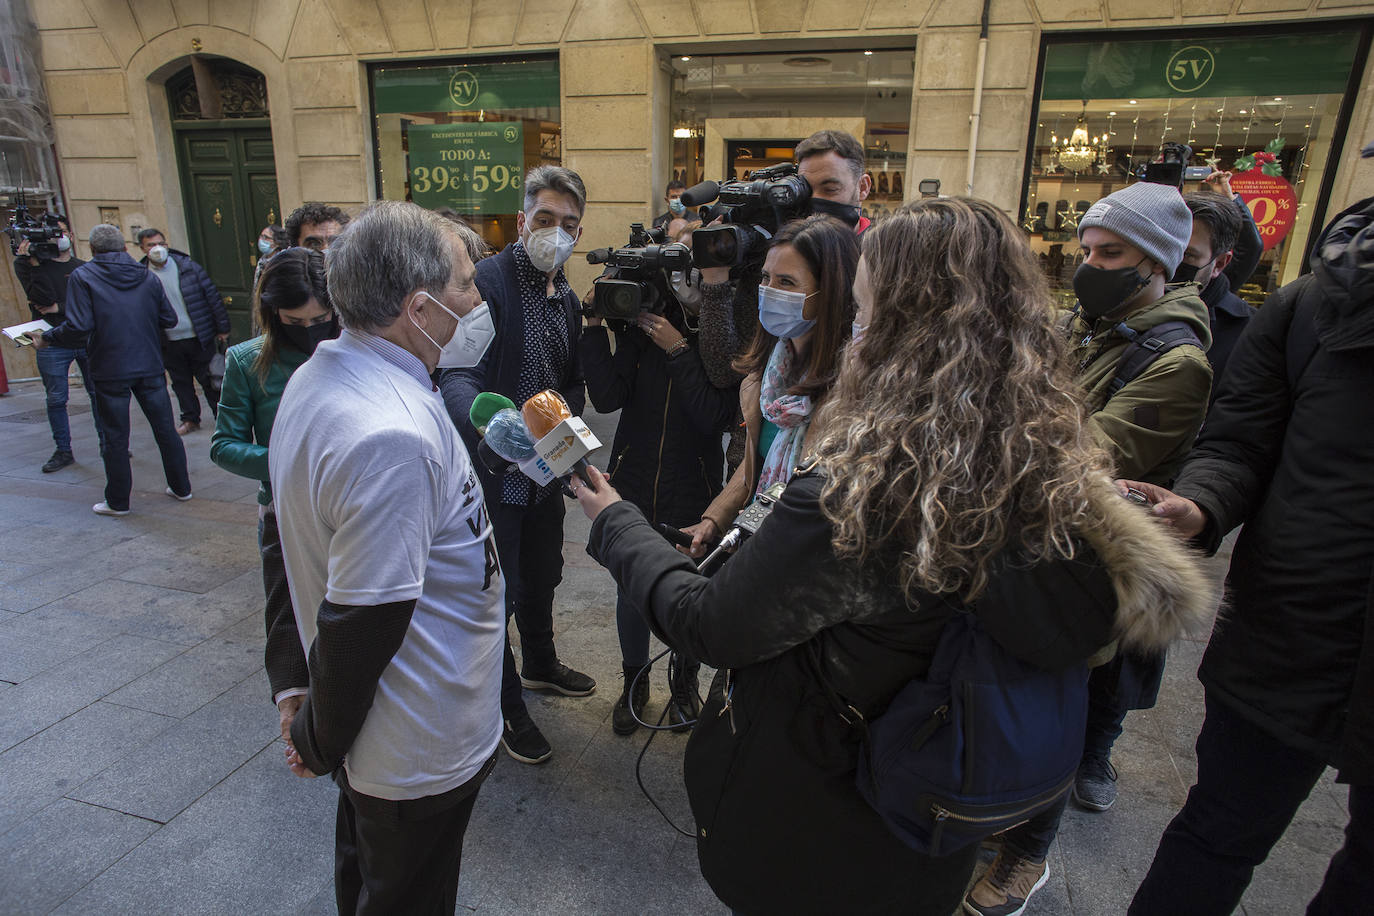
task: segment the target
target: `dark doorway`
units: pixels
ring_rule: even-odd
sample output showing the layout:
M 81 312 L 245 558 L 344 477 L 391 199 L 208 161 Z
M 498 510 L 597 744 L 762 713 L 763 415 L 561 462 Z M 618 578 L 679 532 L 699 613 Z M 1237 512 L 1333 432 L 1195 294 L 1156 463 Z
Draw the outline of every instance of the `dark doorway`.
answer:
M 199 58 L 167 82 L 186 218 L 188 253 L 205 267 L 224 298 L 232 326 L 232 340 L 236 342 L 252 336 L 251 287 L 258 256 L 256 240 L 263 227 L 281 222 L 265 80 L 257 71 L 228 60 Z

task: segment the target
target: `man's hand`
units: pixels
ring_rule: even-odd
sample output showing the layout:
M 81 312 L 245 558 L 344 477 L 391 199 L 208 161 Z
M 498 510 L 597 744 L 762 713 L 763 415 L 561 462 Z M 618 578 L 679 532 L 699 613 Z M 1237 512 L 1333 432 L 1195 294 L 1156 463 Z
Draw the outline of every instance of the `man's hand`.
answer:
M 1181 497 L 1162 487 L 1138 481 L 1116 480 L 1116 486 L 1124 497 L 1128 488 L 1139 491 L 1147 497 L 1152 514 L 1183 538 L 1192 538 L 1202 533 L 1208 518 L 1198 505 L 1191 500 Z
M 662 316 L 648 313 L 641 313 L 636 323 L 642 331 L 651 338 L 655 344 L 665 351 L 670 351 L 686 341 L 683 336 L 672 323 Z
M 31 331 L 26 334 L 35 350 L 40 350 L 48 346 L 48 344 L 40 331 Z
M 688 547 L 679 547 L 678 550 L 695 559 L 706 555 L 706 548 L 720 539 L 720 529 L 716 527 L 716 523 L 706 517 L 689 528 L 683 528 L 682 533 L 692 535 L 692 545 Z
M 304 762 L 298 752 L 289 741 L 286 750 L 286 761 L 292 773 L 301 778 L 315 778 L 318 774 L 314 773 Z
M 38 309 L 39 314 L 52 314 L 57 312 L 59 308 L 58 304 L 54 302 L 53 304 Z
M 588 480 L 584 480 L 580 475 L 575 473 L 572 478 L 571 489 L 588 519 L 593 520 L 608 506 L 622 499 L 609 483 L 606 477 L 594 466 L 588 464 Z
M 593 314 L 585 314 L 584 317 L 586 326 L 591 327 L 598 327 L 603 324 L 603 320 L 600 316 Z M 595 293 L 595 286 L 593 285 L 582 298 L 583 308 L 587 308 L 594 303 Z
M 284 697 L 278 704 L 281 734 L 282 738 L 290 744 L 291 739 L 290 730 L 291 722 L 302 705 L 304 697 L 300 695 Z
M 1211 191 L 1223 195 L 1229 199 L 1234 197 L 1230 182 L 1233 175 L 1232 171 L 1224 171 L 1218 170 L 1212 172 L 1203 182 Z
M 17 257 L 29 256 L 30 251 L 30 241 L 28 238 L 24 238 L 18 245 L 15 253 Z
M 230 336 L 230 332 L 224 332 L 224 333 L 216 335 L 216 340 L 222 343 L 227 342 Z

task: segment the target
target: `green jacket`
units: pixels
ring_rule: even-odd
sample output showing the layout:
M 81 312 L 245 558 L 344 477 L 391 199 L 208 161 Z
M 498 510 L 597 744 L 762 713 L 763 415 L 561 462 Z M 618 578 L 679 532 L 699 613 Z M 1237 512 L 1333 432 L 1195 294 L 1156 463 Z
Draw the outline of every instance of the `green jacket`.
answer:
M 282 393 L 292 374 L 308 357 L 289 345 L 280 347 L 265 380 L 259 378 L 254 366 L 265 340 L 260 336 L 229 348 L 221 390 L 216 425 L 211 441 L 211 460 L 231 473 L 261 481 L 258 498 L 259 505 L 270 505 L 272 501 L 268 467 L 268 448 L 272 428 Z
M 1201 426 L 1207 410 L 1212 371 L 1204 349 L 1182 344 L 1164 353 L 1109 400 L 1108 391 L 1129 342 L 1115 327 L 1117 322 L 1100 319 L 1093 325 L 1076 315 L 1069 322 L 1072 357 L 1090 414 L 1090 427 L 1096 441 L 1110 453 L 1118 476 L 1167 486 L 1179 470 Z M 1139 333 L 1167 321 L 1187 321 L 1205 349 L 1212 344 L 1208 312 L 1193 283 L 1169 288 L 1161 298 L 1124 319 L 1127 327 Z

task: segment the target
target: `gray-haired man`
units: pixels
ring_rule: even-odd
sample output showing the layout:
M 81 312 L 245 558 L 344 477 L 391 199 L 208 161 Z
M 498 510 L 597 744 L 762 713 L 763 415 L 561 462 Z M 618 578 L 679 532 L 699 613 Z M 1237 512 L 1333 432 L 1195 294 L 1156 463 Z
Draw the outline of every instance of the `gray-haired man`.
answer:
M 478 788 L 493 764 L 502 726 L 497 711 L 501 667 L 503 581 L 480 484 L 430 376 L 437 367 L 473 365 L 493 339 L 491 323 L 474 283 L 468 230 L 410 203 L 381 202 L 368 209 L 333 242 L 327 261 L 333 304 L 347 328 L 338 340 L 323 342 L 287 386 L 275 419 L 269 462 L 287 574 L 304 652 L 308 651 L 309 685 L 291 723 L 287 762 L 298 776 L 334 774 L 340 788 L 336 835 L 336 897 L 339 913 L 454 913 L 462 842 Z
M 517 215 L 518 240 L 477 266 L 477 285 L 490 306 L 498 330 L 497 343 L 476 367 L 444 372 L 440 381 L 449 412 L 470 450 L 475 451 L 478 437 L 469 420 L 469 409 L 478 392 L 493 391 L 520 403 L 543 389 L 559 390 L 575 415 L 582 412 L 586 397 L 577 356 L 581 327 L 580 302 L 561 269 L 579 236 L 586 199 L 584 183 L 574 171 L 545 165 L 531 170 L 525 179 L 524 211 Z M 530 718 L 522 696 L 522 687 L 584 697 L 595 690 L 595 680 L 559 662 L 553 641 L 552 608 L 555 589 L 561 581 L 564 503 L 558 483 L 540 489 L 518 473 L 500 479 L 479 471 L 489 501 L 498 547 L 508 576 L 507 615 L 514 615 L 522 640 L 523 668 L 518 672 L 507 640 L 501 699 L 505 726 L 501 743 L 513 759 L 534 765 L 550 758 L 552 749 Z

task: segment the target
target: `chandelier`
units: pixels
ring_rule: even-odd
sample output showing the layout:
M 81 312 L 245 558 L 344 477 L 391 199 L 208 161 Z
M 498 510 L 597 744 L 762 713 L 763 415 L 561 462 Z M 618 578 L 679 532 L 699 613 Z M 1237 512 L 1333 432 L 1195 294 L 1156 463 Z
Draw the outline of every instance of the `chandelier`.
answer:
M 1070 138 L 1065 139 L 1063 148 L 1059 152 L 1058 161 L 1063 168 L 1076 173 L 1085 170 L 1095 162 L 1097 154 L 1095 146 L 1099 138 L 1090 138 L 1086 128 L 1085 111 L 1079 117 Z

